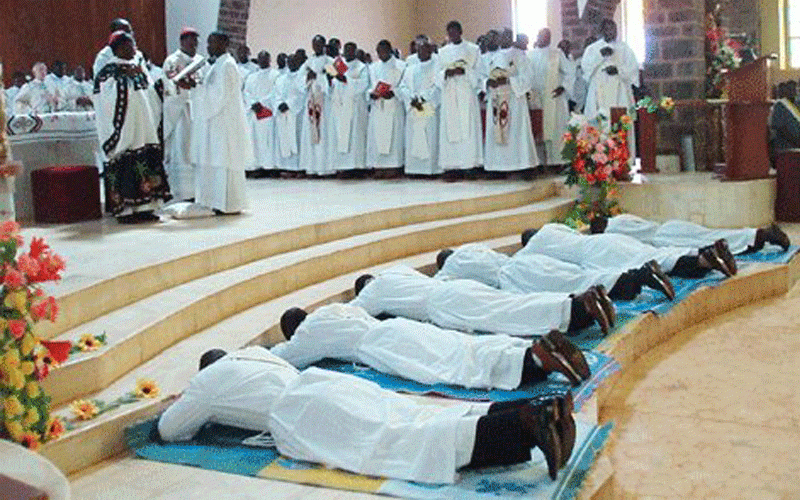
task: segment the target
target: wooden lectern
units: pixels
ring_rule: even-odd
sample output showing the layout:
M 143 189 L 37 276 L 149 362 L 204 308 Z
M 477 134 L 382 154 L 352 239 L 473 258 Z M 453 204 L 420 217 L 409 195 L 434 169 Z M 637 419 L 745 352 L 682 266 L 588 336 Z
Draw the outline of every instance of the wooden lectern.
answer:
M 768 149 L 768 120 L 772 103 L 770 99 L 771 84 L 769 70 L 769 63 L 773 56 L 764 56 L 727 74 L 728 88 L 728 101 L 725 107 L 725 143 L 726 168 L 724 176 L 726 180 L 745 180 L 765 178 L 769 176 L 770 163 Z

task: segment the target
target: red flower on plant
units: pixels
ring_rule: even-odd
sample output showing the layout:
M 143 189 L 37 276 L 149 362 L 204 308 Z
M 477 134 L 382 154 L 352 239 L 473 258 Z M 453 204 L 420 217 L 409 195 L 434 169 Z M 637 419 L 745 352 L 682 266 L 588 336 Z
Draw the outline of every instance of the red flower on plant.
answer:
M 25 276 L 18 270 L 7 264 L 5 266 L 5 271 L 3 279 L 3 284 L 9 288 L 14 289 L 22 287 L 25 283 Z
M 24 334 L 26 330 L 27 325 L 25 321 L 21 320 L 8 320 L 8 326 L 9 330 L 16 339 L 20 339 Z
M 20 444 L 29 449 L 34 451 L 38 450 L 40 445 L 40 441 L 39 437 L 30 433 L 26 433 L 28 434 L 24 434 L 20 440 Z

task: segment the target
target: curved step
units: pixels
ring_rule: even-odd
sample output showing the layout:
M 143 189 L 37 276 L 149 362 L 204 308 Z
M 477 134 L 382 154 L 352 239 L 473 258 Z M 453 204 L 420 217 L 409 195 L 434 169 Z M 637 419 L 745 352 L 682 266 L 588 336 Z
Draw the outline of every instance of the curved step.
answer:
M 90 285 L 61 294 L 56 287 L 62 312 L 55 324 L 42 324 L 39 333 L 44 338 L 51 338 L 88 321 L 162 291 L 193 280 L 275 255 L 353 236 L 407 225 L 466 216 L 524 206 L 556 195 L 558 182 L 552 178 L 534 181 L 528 188 L 507 193 L 471 198 L 405 206 L 315 223 L 258 236 L 217 246 L 213 244 L 204 250 L 188 254 L 183 253 L 164 262 L 122 272 L 115 276 L 97 281 Z M 214 231 L 224 231 L 224 224 L 217 223 L 209 227 L 207 222 L 199 222 L 199 227 L 208 229 L 212 236 Z M 34 231 L 25 230 L 26 236 Z M 124 255 L 117 258 L 124 260 Z
M 240 312 L 304 287 L 350 272 L 408 256 L 483 239 L 518 234 L 522 228 L 538 227 L 566 213 L 572 201 L 568 199 L 550 199 L 527 207 L 451 220 L 426 223 L 372 233 L 330 243 L 307 252 L 298 251 L 295 255 L 284 255 L 208 277 L 195 284 L 189 284 L 178 290 L 164 292 L 145 301 L 153 315 L 135 330 L 128 329 L 129 317 L 142 313 L 135 307 L 111 315 L 108 320 L 127 323 L 111 335 L 109 345 L 100 351 L 67 363 L 44 381 L 43 386 L 56 405 L 99 391 L 130 370 L 155 356 L 174 343 Z M 175 305 L 178 296 L 182 296 L 183 302 Z

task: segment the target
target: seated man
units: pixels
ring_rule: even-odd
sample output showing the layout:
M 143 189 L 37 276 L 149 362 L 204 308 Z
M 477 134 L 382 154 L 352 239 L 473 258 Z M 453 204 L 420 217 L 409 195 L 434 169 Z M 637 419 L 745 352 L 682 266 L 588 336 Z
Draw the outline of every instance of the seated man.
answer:
M 582 352 L 555 330 L 533 341 L 502 335 L 471 335 L 404 318 L 394 318 L 381 321 L 371 316 L 362 308 L 345 304 L 331 304 L 322 307 L 309 314 L 301 308 L 290 308 L 281 316 L 281 328 L 287 341 L 272 347 L 271 352 L 299 369 L 326 358 L 331 358 L 364 364 L 384 373 L 395 375 L 426 384 L 444 383 L 472 388 L 513 390 L 523 384 L 528 385 L 543 381 L 553 370 L 562 373 L 575 386 L 590 377 L 590 371 Z
M 787 235 L 777 225 L 773 224 L 765 228 L 717 229 L 708 228 L 691 222 L 679 220 L 672 220 L 662 223 L 647 220 L 631 214 L 623 214 L 603 220 L 606 224 L 600 223 L 595 225 L 594 230 L 599 233 L 625 234 L 647 244 L 657 247 L 675 246 L 690 247 L 698 247 L 710 245 L 720 239 L 726 239 L 732 254 L 750 253 L 762 250 L 766 244 L 780 246 L 785 252 L 791 244 Z
M 800 111 L 796 105 L 797 93 L 796 81 L 781 82 L 778 87 L 777 101 L 773 104 L 768 121 L 770 136 L 770 152 L 772 157 L 783 150 L 800 148 Z
M 605 335 L 614 324 L 615 316 L 613 305 L 602 286 L 592 287 L 579 295 L 546 292 L 526 294 L 520 294 L 502 291 L 472 280 L 460 280 L 444 281 L 429 277 L 409 267 L 399 265 L 375 275 L 363 275 L 356 280 L 355 290 L 357 296 L 351 304 L 362 307 L 373 316 L 384 314 L 433 323 L 439 327 L 468 332 L 502 333 L 513 336 L 525 336 L 544 335 L 553 330 L 572 332 L 585 328 L 596 321 Z
M 588 269 L 541 254 L 529 254 L 510 257 L 481 244 L 466 244 L 454 250 L 448 249 L 442 250 L 437 256 L 438 273 L 434 277 L 441 279 L 472 279 L 493 287 L 518 293 L 547 292 L 574 293 L 594 285 L 602 285 L 609 290 L 608 295 L 613 300 L 632 300 L 640 293 L 644 285 L 661 292 L 670 300 L 674 300 L 674 290 L 670 281 L 656 261 L 649 261 L 639 268 L 626 271 L 619 269 Z
M 685 278 L 701 278 L 713 270 L 718 270 L 728 277 L 735 275 L 737 271 L 736 263 L 726 241 L 722 239 L 716 241 L 711 245 L 697 249 L 685 247 L 653 247 L 624 234 L 604 234 L 584 235 L 563 224 L 545 224 L 540 230 L 526 230 L 522 235 L 523 248 L 516 255 L 541 254 L 576 264 L 588 269 L 602 269 L 611 267 L 624 268 L 636 268 L 652 260 L 656 261 L 668 275 Z
M 416 399 L 382 389 L 375 383 L 350 375 L 313 368 L 301 372 L 261 347 L 251 347 L 229 354 L 217 349 L 205 353 L 200 359 L 200 371 L 175 403 L 162 414 L 158 422 L 158 433 L 164 441 L 190 440 L 204 424 L 211 422 L 271 433 L 281 454 L 300 460 L 316 462 L 355 473 L 428 483 L 454 483 L 458 468 L 508 465 L 530 461 L 532 447 L 540 447 L 546 459 L 550 476 L 554 479 L 572 451 L 574 423 L 565 398 L 493 404 L 461 402 L 445 406 L 421 403 Z

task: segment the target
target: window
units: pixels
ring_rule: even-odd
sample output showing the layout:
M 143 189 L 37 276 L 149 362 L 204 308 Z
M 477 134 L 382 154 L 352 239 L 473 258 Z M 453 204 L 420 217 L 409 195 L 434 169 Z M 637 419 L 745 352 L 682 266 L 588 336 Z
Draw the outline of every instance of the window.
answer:
M 644 9 L 643 0 L 623 0 L 619 9 L 621 16 L 621 24 L 620 36 L 632 49 L 640 65 L 645 62 L 646 52 L 644 17 Z
M 785 7 L 786 5 L 786 46 L 788 50 L 788 62 L 790 67 L 795 68 L 800 68 L 800 0 L 786 0 Z
M 535 42 L 538 32 L 542 29 L 548 26 L 548 0 L 516 0 L 514 12 L 514 27 L 516 33 L 523 33 L 527 35 L 532 43 Z M 554 37 L 560 38 L 560 33 L 554 33 Z

